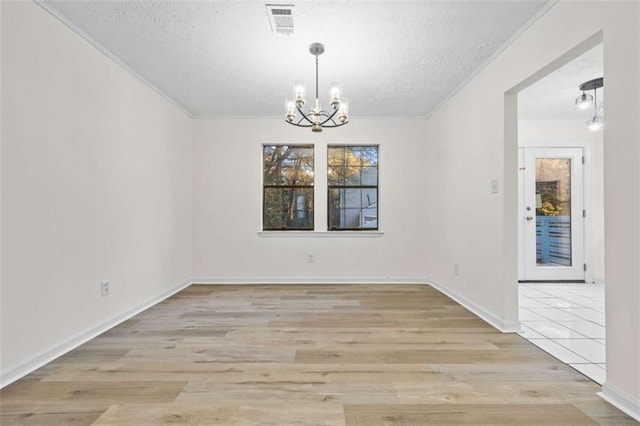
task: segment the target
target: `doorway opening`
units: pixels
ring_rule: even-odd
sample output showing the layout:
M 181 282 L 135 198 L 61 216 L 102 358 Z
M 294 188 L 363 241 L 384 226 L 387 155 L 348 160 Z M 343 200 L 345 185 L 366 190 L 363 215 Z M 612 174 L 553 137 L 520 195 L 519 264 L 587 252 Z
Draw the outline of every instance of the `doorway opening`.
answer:
M 592 44 L 572 59 L 517 93 L 518 128 L 518 312 L 523 337 L 600 384 L 606 380 L 604 288 L 604 219 L 602 132 L 587 132 L 586 122 L 594 117 L 594 109 L 576 110 L 574 100 L 582 94 L 578 87 L 584 82 L 603 77 L 603 47 L 601 42 Z M 598 90 L 597 98 L 603 99 L 604 87 Z M 596 111 L 604 109 L 596 105 Z

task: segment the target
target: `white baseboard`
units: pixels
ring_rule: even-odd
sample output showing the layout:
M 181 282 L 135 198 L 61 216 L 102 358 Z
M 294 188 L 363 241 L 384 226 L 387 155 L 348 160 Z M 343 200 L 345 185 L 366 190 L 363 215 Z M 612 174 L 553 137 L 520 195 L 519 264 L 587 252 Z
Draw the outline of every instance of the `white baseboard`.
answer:
M 132 317 L 169 297 L 190 285 L 192 280 L 188 280 L 163 292 L 140 304 L 119 314 L 114 316 L 103 322 L 77 335 L 76 336 L 37 355 L 16 366 L 10 368 L 0 374 L 0 389 L 23 377 L 37 369 L 81 345 Z
M 513 332 L 521 330 L 518 322 L 511 323 L 502 321 L 480 307 L 438 283 L 421 277 L 295 277 L 243 278 L 239 277 L 219 278 L 196 278 L 188 280 L 165 291 L 140 304 L 105 321 L 68 340 L 45 351 L 16 366 L 10 368 L 0 374 L 0 388 L 4 387 L 79 346 L 143 311 L 164 300 L 192 284 L 416 284 L 429 285 L 448 296 L 502 332 Z
M 519 321 L 505 321 L 499 318 L 457 293 L 451 290 L 444 285 L 434 280 L 428 280 L 429 284 L 434 288 L 446 295 L 476 315 L 503 333 L 512 333 L 521 331 L 521 326 Z
M 597 393 L 600 397 L 636 420 L 640 422 L 640 399 L 629 394 L 605 382 L 602 386 L 602 392 Z
M 191 284 L 429 284 L 425 278 L 413 277 L 370 277 L 366 278 L 360 277 L 258 277 L 247 277 L 209 278 L 202 277 L 191 279 Z

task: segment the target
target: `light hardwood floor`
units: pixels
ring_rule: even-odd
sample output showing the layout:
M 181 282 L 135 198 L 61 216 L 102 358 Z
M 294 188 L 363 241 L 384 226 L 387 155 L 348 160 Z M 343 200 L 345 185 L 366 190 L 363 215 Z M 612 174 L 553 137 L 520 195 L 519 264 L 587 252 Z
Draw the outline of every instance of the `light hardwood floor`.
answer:
M 502 334 L 436 290 L 424 285 L 193 285 L 0 391 L 1 425 L 153 425 L 172 424 L 233 425 L 396 425 L 517 424 L 538 425 L 637 424 L 631 419 L 596 396 L 600 386 L 515 334 Z

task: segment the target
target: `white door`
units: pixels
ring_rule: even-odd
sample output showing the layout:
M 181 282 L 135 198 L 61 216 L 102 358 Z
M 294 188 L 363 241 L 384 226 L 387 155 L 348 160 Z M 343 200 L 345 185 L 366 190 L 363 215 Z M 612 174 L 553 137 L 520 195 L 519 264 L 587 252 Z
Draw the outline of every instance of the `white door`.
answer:
M 523 281 L 549 281 L 572 280 L 581 281 L 585 279 L 584 249 L 583 148 L 523 148 L 521 158 L 522 185 L 521 226 L 523 242 L 520 247 L 523 251 L 521 265 L 524 271 L 520 275 Z

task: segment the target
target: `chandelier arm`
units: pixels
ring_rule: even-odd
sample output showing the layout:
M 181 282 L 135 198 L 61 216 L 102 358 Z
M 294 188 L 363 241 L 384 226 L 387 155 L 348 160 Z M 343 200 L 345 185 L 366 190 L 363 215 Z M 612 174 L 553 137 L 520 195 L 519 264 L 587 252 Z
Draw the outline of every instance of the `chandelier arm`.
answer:
M 289 120 L 285 120 L 285 122 L 291 125 L 298 127 L 311 128 L 312 126 L 313 125 L 302 124 L 301 125 L 299 121 L 298 123 L 287 121 Z
M 300 118 L 297 123 L 293 123 L 297 126 L 302 127 L 312 127 L 313 125 L 313 123 L 311 121 L 310 124 L 301 124 L 306 117 L 307 116 L 303 116 L 303 118 Z M 309 121 L 308 118 L 307 121 Z
M 297 121 L 299 122 L 294 122 L 287 120 L 284 121 L 288 123 L 288 124 L 299 127 L 311 128 L 312 126 L 312 124 L 301 124 L 303 120 L 303 118 L 301 118 Z
M 327 121 L 323 122 L 323 128 L 330 128 L 339 127 L 343 125 L 348 123 L 348 120 L 342 123 L 337 123 L 334 119 L 330 119 L 330 120 L 325 120 Z M 329 122 L 328 121 L 332 122 L 330 123 L 332 124 L 325 124 Z
M 323 128 L 331 128 L 340 127 L 349 123 L 349 121 L 348 120 L 342 123 L 337 123 L 333 120 L 330 120 L 332 124 L 323 126 Z M 312 125 L 306 124 L 300 124 L 302 120 L 301 119 L 298 123 L 292 122 L 285 120 L 285 122 L 291 125 L 298 127 L 309 128 L 313 127 Z
M 327 117 L 327 118 L 319 124 L 322 126 L 330 120 L 333 121 L 333 117 L 335 116 L 339 109 L 340 108 L 335 108 L 333 111 L 333 113 L 329 115 L 329 114 L 323 111 L 322 114 L 323 115 Z
M 307 113 L 306 115 L 296 103 L 296 108 L 299 113 L 300 113 L 302 117 L 298 123 L 299 123 L 304 119 L 310 123 L 310 125 L 305 127 L 310 127 L 314 125 L 315 123 L 307 117 Z
M 334 124 L 323 126 L 323 128 L 331 128 L 340 127 L 348 123 L 348 121 L 346 121 L 343 123 L 336 123 L 336 122 L 332 120 L 332 123 Z

